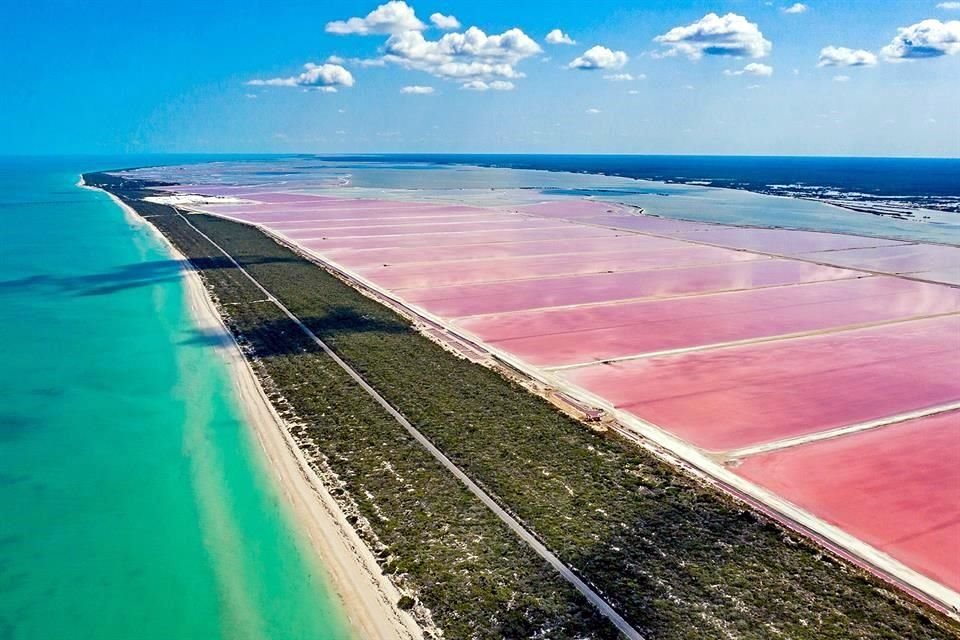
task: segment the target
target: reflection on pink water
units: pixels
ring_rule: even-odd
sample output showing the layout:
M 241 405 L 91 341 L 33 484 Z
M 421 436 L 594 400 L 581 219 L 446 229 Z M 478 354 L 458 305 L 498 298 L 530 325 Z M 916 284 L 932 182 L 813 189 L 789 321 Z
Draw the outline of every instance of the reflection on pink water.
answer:
M 684 243 L 672 240 L 623 235 L 611 237 L 603 233 L 594 237 L 566 237 L 558 239 L 530 240 L 505 243 L 491 243 L 459 246 L 453 245 L 433 246 L 414 249 L 404 248 L 394 248 L 360 249 L 342 248 L 325 251 L 324 254 L 345 265 L 356 268 L 388 264 L 431 263 L 553 255 L 567 255 L 612 252 L 668 247 L 682 247 Z
M 678 234 L 678 236 L 690 240 L 782 255 L 797 255 L 811 252 L 864 247 L 895 246 L 904 244 L 899 241 L 824 233 L 776 229 L 736 228 L 709 226 L 700 230 Z M 830 264 L 840 264 L 827 259 Z
M 910 277 L 918 278 L 930 281 L 950 284 L 960 286 L 960 265 L 942 269 L 910 273 Z
M 920 419 L 867 432 L 831 439 L 748 458 L 736 472 L 887 553 L 908 566 L 960 592 L 960 504 L 957 499 L 960 486 L 960 413 L 955 412 Z
M 546 228 L 564 228 L 550 225 L 540 220 L 510 218 L 504 216 L 499 219 L 492 220 L 488 219 L 477 222 L 454 222 L 382 225 L 371 225 L 331 228 L 327 227 L 312 229 L 307 225 L 299 226 L 293 229 L 283 228 L 281 232 L 293 239 L 323 237 L 328 239 L 343 238 L 364 238 L 380 236 L 392 236 L 398 238 L 419 237 L 424 234 L 466 234 L 472 232 L 482 232 L 495 231 L 505 233 L 524 229 L 536 230 Z
M 495 220 L 517 220 L 517 217 L 491 218 L 489 213 L 477 213 L 472 210 L 461 213 L 453 213 L 440 209 L 437 214 L 426 210 L 413 210 L 405 212 L 390 212 L 386 213 L 372 212 L 367 216 L 336 217 L 336 214 L 328 214 L 332 217 L 322 218 L 316 215 L 307 215 L 299 216 L 287 214 L 262 221 L 272 228 L 279 229 L 297 227 L 311 227 L 319 229 L 337 229 L 355 227 L 373 227 L 403 224 L 412 226 L 411 231 L 415 231 L 415 226 L 426 224 L 457 224 L 467 222 L 479 222 Z
M 440 217 L 484 213 L 491 214 L 489 210 L 479 208 L 462 206 L 430 205 L 405 206 L 401 207 L 389 206 L 337 207 L 321 207 L 308 203 L 299 204 L 269 205 L 216 205 L 215 212 L 227 214 L 242 220 L 257 222 L 270 222 L 281 219 L 289 218 L 311 220 L 347 220 L 351 219 L 359 221 L 371 218 L 395 218 L 402 219 L 423 215 L 431 215 Z
M 665 297 L 766 286 L 849 278 L 853 272 L 813 264 L 782 260 L 769 259 L 717 265 L 635 272 L 560 277 L 501 283 L 412 289 L 405 292 L 404 297 L 439 315 L 453 317 L 627 299 Z
M 690 246 L 669 246 L 657 248 L 655 244 L 650 248 L 630 250 L 632 251 L 519 257 L 481 260 L 470 260 L 448 264 L 440 271 L 433 265 L 417 263 L 407 265 L 375 266 L 363 269 L 362 273 L 382 286 L 398 290 L 411 288 L 447 286 L 522 279 L 545 278 L 553 276 L 631 271 L 661 268 L 665 265 L 680 266 L 703 264 L 716 264 L 765 259 L 761 256 L 717 248 Z
M 825 430 L 960 400 L 960 378 L 955 374 L 960 357 L 960 316 L 950 316 L 784 341 L 589 366 L 565 372 L 564 377 L 627 410 L 699 446 L 711 450 L 726 450 Z
M 255 193 L 263 189 L 251 186 L 221 185 L 208 185 L 187 184 L 181 185 L 158 187 L 152 189 L 162 192 L 188 194 L 200 194 L 210 196 L 223 196 L 240 197 L 236 194 L 249 193 Z
M 637 211 L 632 207 L 594 200 L 569 198 L 545 202 L 522 205 L 514 209 L 542 217 L 555 218 L 585 219 L 603 215 L 619 214 L 626 215 Z
M 851 267 L 891 273 L 909 273 L 942 269 L 960 269 L 960 248 L 937 245 L 903 245 L 868 249 L 857 249 L 825 253 L 809 254 L 811 258 Z
M 483 340 L 539 366 L 562 366 L 654 352 L 842 327 L 855 324 L 880 322 L 924 315 L 960 312 L 960 290 L 880 276 L 868 278 L 817 283 L 794 287 L 760 289 L 696 297 L 550 310 L 541 310 L 463 319 L 458 324 Z
M 710 229 L 710 225 L 673 219 L 648 216 L 596 216 L 587 220 L 592 224 L 603 224 L 623 229 L 629 229 L 641 232 L 674 236 L 687 232 L 694 232 L 704 229 Z
M 614 233 L 608 230 L 578 227 L 564 223 L 543 223 L 538 221 L 536 228 L 530 228 L 500 231 L 430 233 L 399 236 L 334 238 L 323 240 L 312 240 L 304 241 L 304 246 L 321 251 L 333 248 L 385 248 L 417 247 L 430 248 L 438 245 L 447 246 L 498 243 L 509 243 L 525 241 L 601 237 L 613 237 Z
M 276 204 L 289 205 L 299 203 L 324 204 L 332 199 L 301 193 L 251 191 L 247 191 L 230 193 L 226 194 L 268 204 Z

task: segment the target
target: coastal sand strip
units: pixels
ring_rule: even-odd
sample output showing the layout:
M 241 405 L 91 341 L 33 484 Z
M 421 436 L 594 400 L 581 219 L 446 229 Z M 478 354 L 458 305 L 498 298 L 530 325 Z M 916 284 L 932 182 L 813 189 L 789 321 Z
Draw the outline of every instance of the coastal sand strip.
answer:
M 277 476 L 280 490 L 286 497 L 302 531 L 306 534 L 322 562 L 322 569 L 339 600 L 355 637 L 391 640 L 417 640 L 423 637 L 422 631 L 410 615 L 395 606 L 401 595 L 382 573 L 371 551 L 363 542 L 300 450 L 265 394 L 250 365 L 224 323 L 197 272 L 185 267 L 185 282 L 190 308 L 200 329 L 220 331 L 227 348 L 221 351 L 233 376 L 242 405 L 263 452 Z M 185 265 L 191 263 L 154 225 L 148 225 L 164 243 L 171 254 Z M 104 192 L 120 207 L 131 221 L 146 224 L 136 211 L 108 192 Z
M 403 427 L 415 440 L 456 477 L 485 505 L 519 537 L 576 589 L 629 640 L 644 640 L 642 635 L 637 631 L 608 604 L 605 599 L 582 580 L 566 565 L 543 545 L 537 538 L 510 515 L 488 494 L 475 483 L 440 450 L 436 447 L 399 412 L 395 409 L 348 364 L 344 361 L 252 276 L 221 247 L 193 225 L 181 214 L 184 221 L 199 234 L 220 250 L 251 282 L 272 299 L 279 309 L 331 358 Z

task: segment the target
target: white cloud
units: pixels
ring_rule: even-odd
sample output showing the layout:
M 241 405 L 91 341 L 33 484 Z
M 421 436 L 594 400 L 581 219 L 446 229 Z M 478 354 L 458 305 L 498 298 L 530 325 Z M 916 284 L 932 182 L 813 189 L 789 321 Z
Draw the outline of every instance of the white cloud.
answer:
M 802 3 L 798 2 L 784 9 L 784 12 L 788 14 L 800 14 L 806 12 L 809 8 L 808 6 Z
M 960 10 L 960 2 L 956 1 L 949 1 L 945 2 L 942 2 L 936 5 L 938 9 L 949 10 Z
M 572 39 L 569 35 L 565 33 L 559 28 L 555 28 L 546 35 L 545 41 L 550 44 L 556 44 L 575 45 L 576 41 Z
M 519 62 L 542 51 L 540 47 L 521 30 L 515 28 L 498 35 L 487 35 L 477 27 L 471 27 L 462 33 L 449 33 L 434 41 L 428 40 L 419 31 L 410 31 L 390 36 L 386 43 L 384 61 L 411 69 L 420 70 L 445 79 L 473 80 L 516 79 L 524 76 L 513 67 Z
M 349 60 L 350 64 L 356 65 L 362 67 L 383 67 L 387 65 L 384 60 L 380 58 L 366 58 L 362 59 L 358 58 L 353 58 Z
M 637 95 L 641 92 L 639 90 L 633 89 L 626 92 L 630 95 Z
M 748 90 L 752 90 L 756 89 L 761 88 L 761 85 L 757 84 L 750 84 L 752 85 L 748 85 L 747 88 Z
M 887 60 L 895 61 L 900 60 L 929 58 L 957 54 L 960 50 L 960 20 L 955 20 L 943 22 L 935 19 L 928 19 L 906 27 L 898 29 L 897 35 L 890 44 L 884 47 L 881 52 Z
M 628 73 L 619 73 L 617 74 L 613 74 L 605 75 L 604 78 L 609 81 L 620 82 L 625 82 L 637 80 L 641 80 L 646 79 L 646 74 L 639 74 L 635 75 Z
M 345 21 L 337 21 L 327 22 L 325 30 L 329 33 L 341 35 L 352 34 L 362 35 L 379 34 L 393 34 L 408 31 L 419 31 L 427 28 L 415 15 L 414 9 L 401 0 L 392 0 L 374 9 L 363 18 L 357 17 L 352 17 Z
M 295 76 L 266 79 L 255 79 L 245 83 L 252 86 L 271 86 L 300 87 L 328 92 L 336 92 L 338 87 L 352 87 L 355 81 L 351 73 L 340 65 L 327 63 L 323 64 L 308 63 L 304 65 L 305 71 Z
M 739 70 L 724 70 L 724 75 L 731 76 L 750 75 L 767 77 L 772 76 L 774 70 L 773 67 L 762 63 L 749 63 Z
M 516 86 L 511 82 L 507 81 L 497 80 L 486 82 L 482 80 L 473 80 L 463 84 L 462 88 L 467 90 L 482 91 L 492 90 L 499 91 L 506 91 L 513 90 Z
M 663 55 L 668 56 L 682 54 L 693 60 L 709 55 L 758 58 L 768 55 L 772 48 L 771 42 L 766 40 L 756 24 L 748 21 L 745 17 L 732 13 L 721 16 L 710 12 L 700 20 L 685 26 L 678 26 L 653 39 L 668 49 Z
M 439 13 L 433 13 L 430 17 L 430 21 L 437 27 L 444 30 L 453 30 L 458 29 L 462 26 L 460 22 L 454 15 L 446 15 Z
M 833 77 L 833 81 L 842 83 L 847 82 L 850 80 L 850 76 L 844 75 L 836 75 Z
M 853 66 L 874 66 L 877 62 L 877 56 L 869 51 L 863 50 L 855 50 L 844 47 L 827 46 L 821 49 L 817 67 L 836 66 L 846 67 Z
M 588 108 L 585 113 L 592 114 L 597 114 L 601 113 L 601 110 L 596 108 Z
M 612 51 L 611 49 L 598 45 L 591 48 L 575 59 L 568 66 L 569 68 L 585 70 L 610 69 L 617 69 L 623 67 L 628 60 L 627 54 L 622 51 Z
M 256 99 L 258 98 L 257 94 L 248 93 L 244 96 L 248 99 Z
M 405 94 L 426 95 L 434 93 L 434 88 L 430 86 L 416 85 L 412 85 L 408 86 L 401 87 L 401 93 Z

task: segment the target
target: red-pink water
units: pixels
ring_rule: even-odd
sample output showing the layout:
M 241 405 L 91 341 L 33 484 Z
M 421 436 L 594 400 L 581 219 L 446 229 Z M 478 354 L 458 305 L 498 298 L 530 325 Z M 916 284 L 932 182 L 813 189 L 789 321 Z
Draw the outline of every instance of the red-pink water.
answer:
M 562 366 L 661 351 L 836 328 L 863 323 L 873 323 L 932 314 L 960 312 L 960 289 L 951 289 L 889 277 L 878 277 L 817 283 L 793 287 L 780 287 L 685 298 L 490 315 L 461 320 L 458 324 L 483 340 L 538 366 Z
M 872 276 L 856 279 L 832 281 L 793 286 L 764 288 L 675 299 L 592 305 L 561 309 L 525 311 L 485 316 L 460 320 L 457 324 L 487 340 L 500 340 L 583 331 L 642 323 L 702 318 L 705 325 L 718 316 L 772 311 L 784 314 L 794 307 L 804 307 L 811 304 L 830 304 L 847 301 L 854 305 L 866 304 L 891 306 L 894 312 L 903 315 L 926 315 L 960 311 L 960 290 L 885 276 Z
M 736 472 L 876 547 L 915 570 L 960 592 L 960 413 L 952 412 L 747 458 Z
M 626 410 L 702 448 L 720 451 L 744 447 L 890 416 L 960 400 L 960 376 L 956 376 L 960 353 L 960 316 L 949 316 L 804 338 L 590 366 L 563 372 L 563 377 Z

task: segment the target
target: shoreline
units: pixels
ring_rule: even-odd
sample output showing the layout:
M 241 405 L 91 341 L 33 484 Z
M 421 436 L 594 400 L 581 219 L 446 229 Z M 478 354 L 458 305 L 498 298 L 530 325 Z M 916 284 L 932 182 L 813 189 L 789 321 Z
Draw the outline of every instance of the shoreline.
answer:
M 112 193 L 84 184 L 81 177 L 78 187 L 105 192 L 131 222 L 148 226 L 173 257 L 183 262 L 184 292 L 195 326 L 204 331 L 218 333 L 223 339 L 223 345 L 217 348 L 229 371 L 238 403 L 263 455 L 267 468 L 276 474 L 275 487 L 286 500 L 297 529 L 316 554 L 316 565 L 321 571 L 354 637 L 405 640 L 416 640 L 423 637 L 422 631 L 411 616 L 396 606 L 401 594 L 383 574 L 372 553 L 363 542 L 302 452 L 266 395 L 251 365 L 228 329 L 201 279 L 188 260 L 166 237 Z

